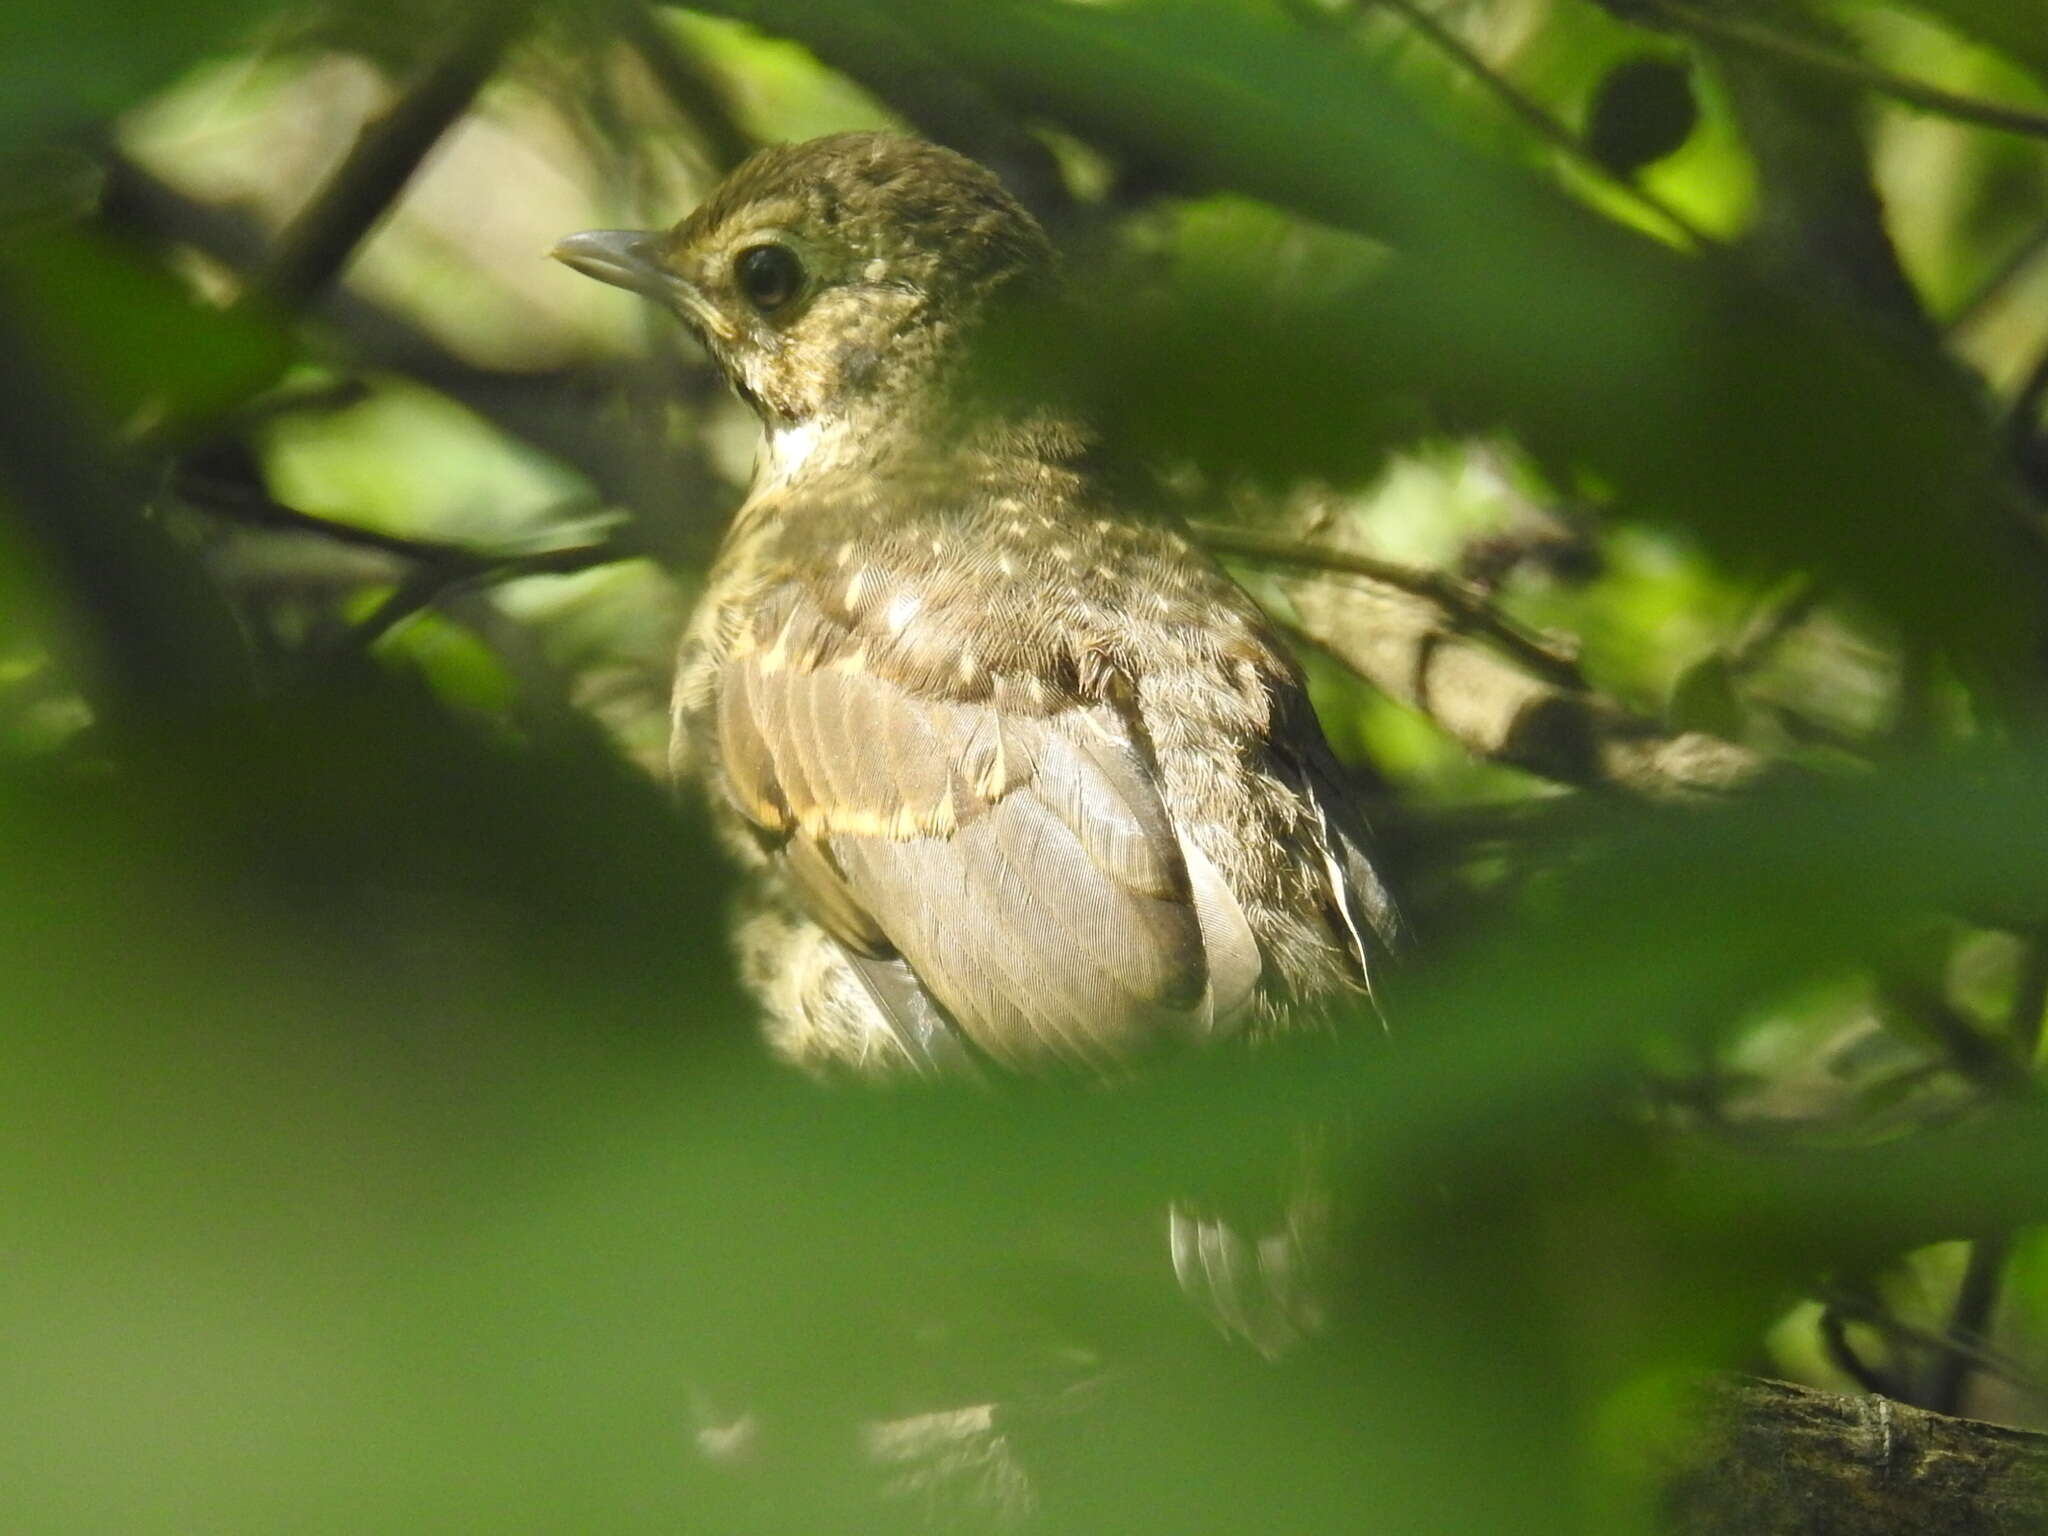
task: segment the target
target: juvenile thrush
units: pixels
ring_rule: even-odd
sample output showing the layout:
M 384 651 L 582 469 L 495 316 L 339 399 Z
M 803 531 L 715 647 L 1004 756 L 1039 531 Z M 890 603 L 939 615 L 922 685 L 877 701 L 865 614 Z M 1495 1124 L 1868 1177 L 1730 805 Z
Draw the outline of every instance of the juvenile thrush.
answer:
M 1166 512 L 1119 474 L 1088 424 L 1054 402 L 987 385 L 976 353 L 998 311 L 1042 302 L 1054 284 L 1055 254 L 1042 229 L 984 168 L 943 148 L 888 133 L 848 133 L 759 152 L 671 231 L 572 234 L 553 253 L 576 270 L 656 299 L 694 331 L 765 428 L 765 445 L 682 646 L 673 708 L 676 770 L 701 774 L 768 895 L 741 940 L 776 1050 L 802 1064 L 883 1072 L 971 1065 L 1118 1074 L 1160 1048 L 1308 1018 L 1363 991 L 1373 945 L 1391 940 L 1397 920 L 1296 668 L 1265 616 Z

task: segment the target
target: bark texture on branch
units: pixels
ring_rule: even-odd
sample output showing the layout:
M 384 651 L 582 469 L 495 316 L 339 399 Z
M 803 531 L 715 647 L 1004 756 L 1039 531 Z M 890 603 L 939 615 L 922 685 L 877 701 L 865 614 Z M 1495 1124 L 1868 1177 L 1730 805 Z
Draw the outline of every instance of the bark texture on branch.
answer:
M 1309 638 L 1392 698 L 1417 709 L 1474 754 L 1562 783 L 1584 787 L 1604 787 L 1664 800 L 1729 792 L 1752 782 L 1765 768 L 1764 760 L 1745 747 L 1697 732 L 1674 733 L 1587 690 L 1536 676 L 1506 658 L 1493 646 L 1460 632 L 1442 607 L 1426 598 L 1365 580 L 1280 578 L 1279 582 Z
M 1667 1449 L 1668 1462 L 1657 1470 L 1661 1529 L 1671 1536 L 2016 1536 L 2048 1530 L 2048 1435 L 1936 1414 L 1875 1396 L 1843 1396 L 1770 1380 L 1730 1376 L 1712 1380 L 1703 1388 L 1697 1434 Z

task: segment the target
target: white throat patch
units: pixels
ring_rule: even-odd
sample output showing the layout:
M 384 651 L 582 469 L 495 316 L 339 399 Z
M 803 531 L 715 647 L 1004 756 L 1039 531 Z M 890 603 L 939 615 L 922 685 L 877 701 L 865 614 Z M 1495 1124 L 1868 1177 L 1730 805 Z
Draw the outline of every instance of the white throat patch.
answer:
M 815 454 L 824 438 L 824 424 L 816 419 L 808 422 L 773 428 L 766 433 L 755 475 L 756 491 L 782 487 L 789 483 Z

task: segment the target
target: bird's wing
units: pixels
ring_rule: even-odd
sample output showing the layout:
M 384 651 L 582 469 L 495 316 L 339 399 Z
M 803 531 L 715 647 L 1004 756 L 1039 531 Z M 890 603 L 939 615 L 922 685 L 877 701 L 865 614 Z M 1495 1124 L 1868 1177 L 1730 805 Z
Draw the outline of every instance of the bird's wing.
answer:
M 949 692 L 931 687 L 931 657 L 857 631 L 803 592 L 784 589 L 722 667 L 717 726 L 726 789 L 741 812 L 784 849 L 785 865 L 815 918 L 857 958 L 881 963 L 898 956 L 975 1047 L 1000 1062 L 1024 1068 L 1064 1065 L 1112 1071 L 1159 1043 L 1206 1033 L 1217 1020 L 1203 922 L 1221 936 L 1235 907 L 1207 866 L 1193 875 L 1155 784 L 1150 758 L 1136 725 L 1111 702 L 1051 699 L 1022 680 L 986 674 Z M 870 989 L 902 1027 L 880 986 Z

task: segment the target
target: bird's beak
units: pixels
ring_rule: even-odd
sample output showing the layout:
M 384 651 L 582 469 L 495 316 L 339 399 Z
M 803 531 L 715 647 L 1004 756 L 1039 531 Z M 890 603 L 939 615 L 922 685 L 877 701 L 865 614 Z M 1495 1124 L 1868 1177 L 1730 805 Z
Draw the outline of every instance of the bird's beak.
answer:
M 580 273 L 653 299 L 678 313 L 702 335 L 730 343 L 734 333 L 730 322 L 720 315 L 697 286 L 673 270 L 662 258 L 663 233 L 625 230 L 594 230 L 569 235 L 557 243 L 549 254 Z
M 594 230 L 567 235 L 555 245 L 549 255 L 585 275 L 658 300 L 673 302 L 676 280 L 659 259 L 659 233 L 624 230 Z

